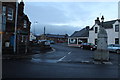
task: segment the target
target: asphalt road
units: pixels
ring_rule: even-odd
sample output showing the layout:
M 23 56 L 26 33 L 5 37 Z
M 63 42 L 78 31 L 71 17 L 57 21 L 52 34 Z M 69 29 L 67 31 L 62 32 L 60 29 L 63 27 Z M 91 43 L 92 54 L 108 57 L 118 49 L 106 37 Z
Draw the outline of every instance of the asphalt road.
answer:
M 113 64 L 96 64 L 90 63 L 94 60 L 92 59 L 93 57 L 94 51 L 84 50 L 83 50 L 79 48 L 68 47 L 66 44 L 53 44 L 55 45 L 50 45 L 54 48 L 53 51 L 45 53 L 42 53 L 31 55 L 31 59 L 17 60 L 3 60 L 3 78 L 117 78 L 119 77 L 118 73 L 119 75 L 119 54 L 111 53 L 110 54 L 111 61 L 109 61 Z

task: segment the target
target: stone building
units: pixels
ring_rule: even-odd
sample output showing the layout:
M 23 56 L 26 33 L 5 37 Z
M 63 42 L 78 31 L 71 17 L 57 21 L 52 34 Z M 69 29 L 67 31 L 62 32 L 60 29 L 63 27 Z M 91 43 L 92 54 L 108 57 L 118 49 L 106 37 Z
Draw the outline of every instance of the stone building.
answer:
M 15 40 L 15 26 L 16 10 L 16 2 L 3 2 L 2 7 L 2 25 L 3 31 L 2 29 L 3 33 L 3 53 L 5 53 L 7 52 L 5 51 L 10 51 L 8 52 L 7 53 L 12 53 L 13 51 L 14 46 L 15 48 L 14 44 L 15 44 L 14 38 Z M 20 50 L 22 47 L 23 54 L 27 48 L 26 44 L 27 45 L 29 44 L 28 40 L 29 42 L 30 28 L 31 22 L 29 20 L 28 16 L 24 14 L 24 2 L 20 1 L 22 2 L 18 3 L 18 9 L 17 13 L 18 13 L 17 17 L 17 21 L 16 36 L 16 50 L 19 54 L 19 51 L 22 51 Z

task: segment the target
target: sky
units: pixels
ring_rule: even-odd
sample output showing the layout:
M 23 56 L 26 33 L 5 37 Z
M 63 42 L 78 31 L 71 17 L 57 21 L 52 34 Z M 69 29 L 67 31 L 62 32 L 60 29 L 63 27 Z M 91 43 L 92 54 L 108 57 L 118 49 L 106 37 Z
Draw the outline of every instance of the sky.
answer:
M 71 35 L 74 31 L 78 31 L 87 26 L 90 26 L 90 28 L 94 25 L 95 21 L 94 20 L 98 17 L 102 18 L 100 17 L 103 15 L 105 19 L 105 21 L 107 21 L 114 20 L 118 18 L 118 3 L 116 2 L 25 2 L 25 9 L 24 7 L 25 14 L 27 14 L 32 24 L 31 25 L 31 32 L 35 33 L 37 35 L 43 34 L 44 28 L 45 26 L 46 32 L 46 33 L 53 34 L 66 34 Z

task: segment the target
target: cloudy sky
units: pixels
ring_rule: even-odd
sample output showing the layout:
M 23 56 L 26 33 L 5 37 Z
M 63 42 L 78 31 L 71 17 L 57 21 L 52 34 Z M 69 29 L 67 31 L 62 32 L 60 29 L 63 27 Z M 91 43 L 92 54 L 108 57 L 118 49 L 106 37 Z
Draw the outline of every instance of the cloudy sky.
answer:
M 116 2 L 25 2 L 25 12 L 28 16 L 30 20 L 32 23 L 31 28 L 31 32 L 33 32 L 34 34 L 34 30 L 35 28 L 35 34 L 43 34 L 44 27 L 44 25 L 46 29 L 46 33 L 59 34 L 66 34 L 66 33 L 70 35 L 75 31 L 77 31 L 87 26 L 93 27 L 91 26 L 94 25 L 94 19 L 95 21 L 96 17 L 100 17 L 100 19 L 103 14 L 106 22 L 107 21 L 117 19 L 118 15 L 118 3 Z M 34 23 L 37 21 L 39 23 Z

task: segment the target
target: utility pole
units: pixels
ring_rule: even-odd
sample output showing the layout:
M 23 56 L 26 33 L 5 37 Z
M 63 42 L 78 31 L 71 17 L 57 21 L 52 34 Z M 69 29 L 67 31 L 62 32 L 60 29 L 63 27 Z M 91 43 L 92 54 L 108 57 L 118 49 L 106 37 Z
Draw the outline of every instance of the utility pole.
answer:
M 18 9 L 18 0 L 16 0 L 16 12 L 15 21 L 15 25 L 14 38 L 14 53 L 16 53 L 16 44 L 17 40 L 16 42 L 17 36 L 17 21 Z
M 2 79 L 2 1 L 0 0 L 0 79 Z
M 44 40 L 45 38 L 45 25 L 44 27 Z

